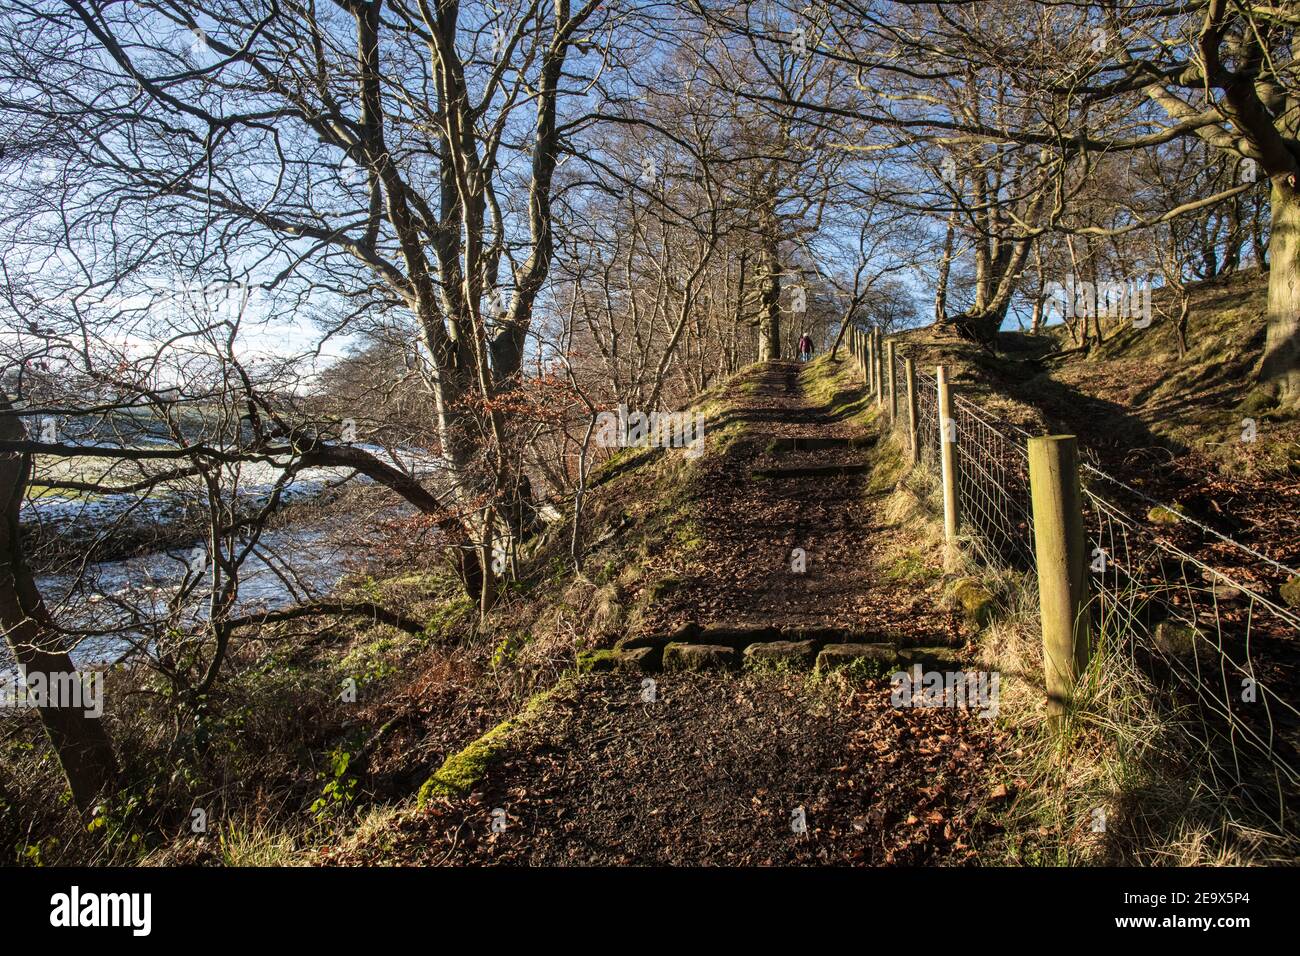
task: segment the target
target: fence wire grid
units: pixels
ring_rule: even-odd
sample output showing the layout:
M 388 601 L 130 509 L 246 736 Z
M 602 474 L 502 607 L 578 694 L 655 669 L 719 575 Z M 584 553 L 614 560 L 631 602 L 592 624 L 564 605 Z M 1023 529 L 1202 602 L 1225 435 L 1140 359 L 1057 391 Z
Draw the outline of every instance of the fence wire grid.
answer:
M 1083 465 L 1080 476 L 1090 582 L 1089 610 L 1096 655 L 1122 654 L 1167 693 L 1166 703 L 1181 716 L 1180 724 L 1204 745 L 1205 760 L 1214 780 L 1231 781 L 1237 791 L 1285 827 L 1288 805 L 1294 806 L 1300 791 L 1300 713 L 1284 693 L 1300 673 L 1300 614 L 1276 599 L 1172 541 L 1172 536 L 1117 505 L 1112 496 L 1128 485 L 1092 465 Z M 1036 572 L 1027 444 L 1031 434 L 955 394 L 950 394 L 956 445 L 957 491 L 962 535 L 973 544 L 979 557 L 1032 573 Z M 941 442 L 937 377 L 915 371 L 919 458 L 925 469 L 940 478 Z M 1232 550 L 1234 564 L 1261 567 L 1277 580 L 1300 574 L 1168 506 L 1171 519 Z M 895 356 L 897 423 L 905 433 L 909 425 L 905 359 Z M 869 377 L 865 338 L 859 338 L 856 352 L 862 372 Z M 882 400 L 889 403 L 887 377 Z

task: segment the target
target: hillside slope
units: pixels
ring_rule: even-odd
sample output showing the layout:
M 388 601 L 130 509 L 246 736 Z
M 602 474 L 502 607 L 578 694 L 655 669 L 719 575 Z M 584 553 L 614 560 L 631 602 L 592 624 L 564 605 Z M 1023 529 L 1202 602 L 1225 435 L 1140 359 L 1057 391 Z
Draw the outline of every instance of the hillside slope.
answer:
M 915 329 L 898 336 L 903 349 L 924 365 L 945 362 L 955 367 L 955 390 L 991 412 L 1034 432 L 1078 434 L 1085 459 L 1150 498 L 1170 504 L 1285 566 L 1300 567 L 1300 418 L 1294 410 L 1279 409 L 1267 392 L 1253 385 L 1263 351 L 1266 278 L 1248 272 L 1194 287 L 1188 324 L 1188 353 L 1180 358 L 1165 296 L 1155 295 L 1152 326 L 1141 330 L 1128 321 L 1104 322 L 1104 342 L 1085 352 L 1071 347 L 1059 325 L 1036 336 L 1018 333 L 1002 335 L 997 354 L 975 348 L 942 328 Z M 1276 590 L 1286 577 L 1265 566 L 1257 571 L 1245 568 L 1223 549 L 1219 556 L 1266 589 Z M 1134 510 L 1144 514 L 1151 502 L 1128 495 Z M 1103 493 L 1123 499 L 1128 493 L 1113 484 Z M 1215 547 L 1209 539 L 1196 546 Z

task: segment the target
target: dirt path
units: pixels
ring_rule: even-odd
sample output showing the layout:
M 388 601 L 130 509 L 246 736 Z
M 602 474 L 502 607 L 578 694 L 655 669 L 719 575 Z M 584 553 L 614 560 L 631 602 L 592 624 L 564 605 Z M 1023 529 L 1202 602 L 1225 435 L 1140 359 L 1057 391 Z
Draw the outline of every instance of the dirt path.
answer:
M 898 639 L 911 644 L 950 644 L 957 627 L 956 617 L 915 600 L 919 596 L 871 572 L 871 559 L 891 532 L 873 505 L 863 506 L 867 450 L 874 437 L 858 434 L 828 409 L 809 404 L 799 385 L 799 365 L 774 362 L 753 380 L 736 415 L 747 424 L 747 432 L 726 457 L 708 458 L 692 502 L 703 532 L 703 545 L 694 555 L 683 585 L 667 593 L 650 612 L 647 627 L 666 634 L 691 621 L 702 626 L 753 623 L 776 625 L 792 636 L 802 630 L 842 629 L 845 639 L 869 641 Z M 805 572 L 793 573 L 795 549 L 802 549 Z M 833 404 L 841 405 L 853 397 L 841 394 Z
M 893 707 L 888 678 L 848 680 L 777 667 L 644 674 L 624 671 L 584 674 L 552 696 L 543 716 L 513 733 L 468 798 L 435 801 L 372 832 L 337 862 L 565 864 L 898 864 L 971 862 L 988 823 L 989 763 L 1000 738 L 993 723 L 972 710 Z M 747 434 L 724 455 L 706 460 L 692 503 L 705 539 L 694 553 L 689 573 L 652 614 L 658 628 L 743 622 L 784 628 L 784 637 L 831 633 L 839 641 L 895 641 L 900 645 L 960 643 L 953 617 L 920 584 L 884 580 L 871 561 L 872 550 L 905 531 L 882 521 L 879 495 L 865 498 L 867 439 L 803 396 L 795 364 L 773 362 L 742 388 L 737 414 L 747 422 Z M 792 574 L 789 553 L 798 546 L 807 551 L 807 574 Z

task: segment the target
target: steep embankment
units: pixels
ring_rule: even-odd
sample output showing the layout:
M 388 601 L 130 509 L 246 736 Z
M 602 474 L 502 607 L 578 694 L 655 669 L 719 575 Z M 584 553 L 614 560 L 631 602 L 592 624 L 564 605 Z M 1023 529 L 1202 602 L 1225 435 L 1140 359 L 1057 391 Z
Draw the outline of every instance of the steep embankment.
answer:
M 911 863 L 972 861 L 991 824 L 989 809 L 1008 792 L 992 782 L 991 762 L 1003 738 L 995 722 L 966 709 L 893 707 L 887 674 L 909 664 L 959 668 L 969 630 L 945 604 L 937 554 L 885 506 L 903 470 L 895 442 L 877 441 L 873 410 L 836 364 L 824 360 L 810 370 L 782 362 L 752 369 L 712 406 L 704 456 L 670 464 L 638 451 L 611 465 L 593 519 L 611 528 L 593 553 L 605 625 L 574 671 L 510 720 L 442 764 L 421 789 L 420 798 L 375 812 L 328 857 L 336 863 Z M 661 486 L 664 466 L 674 472 L 669 489 Z M 645 458 L 640 476 L 627 459 Z
M 1131 320 L 1103 322 L 1104 341 L 1086 351 L 1075 348 L 1059 325 L 1038 336 L 1004 334 L 997 354 L 977 349 L 940 329 L 921 329 L 898 336 L 920 365 L 944 361 L 956 367 L 955 389 L 996 414 L 1031 430 L 1078 434 L 1085 458 L 1148 497 L 1165 502 L 1284 565 L 1300 566 L 1300 421 L 1295 409 L 1281 409 L 1268 391 L 1254 385 L 1263 353 L 1266 280 L 1253 272 L 1194 286 L 1188 323 L 1186 354 L 1180 355 L 1166 295 L 1156 293 L 1151 326 L 1136 328 Z M 1167 529 L 1179 545 L 1216 561 L 1215 565 L 1276 596 L 1285 576 L 1242 557 L 1191 527 Z M 1111 483 L 1097 491 L 1144 515 L 1152 504 Z
M 1101 659 L 1099 671 L 1079 705 L 1083 718 L 1051 752 L 1031 743 L 1012 769 L 1032 782 L 1025 808 L 1049 821 L 1105 813 L 1109 859 L 1125 862 L 1239 862 L 1295 859 L 1294 841 L 1274 817 L 1257 813 L 1212 765 L 1245 765 L 1234 752 L 1232 734 L 1250 726 L 1276 758 L 1293 761 L 1300 728 L 1290 709 L 1300 658 L 1296 631 L 1237 584 L 1283 607 L 1300 605 L 1298 579 L 1277 564 L 1300 567 L 1300 420 L 1255 384 L 1264 344 L 1264 281 L 1248 274 L 1194 288 L 1185 353 L 1181 354 L 1166 302 L 1157 294 L 1153 324 L 1143 329 L 1130 320 L 1104 323 L 1104 341 L 1084 351 L 1058 326 L 1039 336 L 1003 334 L 995 351 L 978 349 L 939 327 L 898 335 L 903 351 L 923 366 L 942 362 L 955 370 L 953 390 L 985 411 L 1037 433 L 1078 434 L 1088 487 L 1122 514 L 1136 544 L 1105 537 L 1114 529 L 1093 508 L 1086 509 L 1086 532 L 1104 546 L 1132 556 L 1147 588 L 1131 592 L 1141 601 L 1157 594 L 1199 621 L 1198 657 L 1185 647 L 1170 652 L 1197 660 L 1209 723 L 1221 735 L 1213 753 L 1180 723 L 1195 724 L 1196 709 L 1180 711 L 1158 678 L 1124 663 L 1128 650 L 1149 640 L 1141 627 L 1130 633 L 1121 617 L 1108 619 L 1126 653 Z M 985 643 L 995 667 L 1015 671 L 1018 657 L 1038 644 L 1036 598 L 1027 593 L 1009 619 L 992 627 Z M 1279 695 L 1271 709 L 1248 709 L 1235 666 Z M 1267 792 L 1277 789 L 1271 770 L 1250 763 L 1243 779 Z M 1061 859 L 1076 859 L 1075 847 L 1051 834 L 1041 849 Z M 1215 722 L 1216 692 L 1235 705 L 1236 724 Z M 1144 554 L 1176 556 L 1157 563 Z

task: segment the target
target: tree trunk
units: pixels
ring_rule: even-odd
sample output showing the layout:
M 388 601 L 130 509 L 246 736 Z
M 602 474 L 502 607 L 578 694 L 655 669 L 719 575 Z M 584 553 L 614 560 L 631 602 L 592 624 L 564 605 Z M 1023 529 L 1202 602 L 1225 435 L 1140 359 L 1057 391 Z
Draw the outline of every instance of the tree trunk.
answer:
M 1262 382 L 1276 387 L 1279 400 L 1285 406 L 1300 403 L 1300 193 L 1276 177 L 1272 189 L 1272 224 L 1268 252 L 1270 262 L 1265 350 L 1260 376 Z
M 1259 198 L 1257 190 L 1256 197 L 1252 204 L 1250 233 L 1256 268 L 1261 270 L 1268 269 L 1267 245 L 1264 236 L 1264 227 L 1263 218 L 1264 214 L 1263 203 Z
M 48 687 L 65 686 L 68 680 L 80 680 L 63 640 L 54 626 L 23 555 L 19 524 L 20 505 L 31 471 L 30 454 L 0 454 L 0 583 L 0 623 L 7 642 L 28 682 L 36 675 L 44 675 Z M 117 762 L 107 733 L 99 718 L 88 716 L 82 707 L 58 706 L 40 707 L 38 713 L 48 738 L 59 759 L 76 804 L 83 813 L 91 810 L 100 796 L 113 790 L 117 775 Z M 7 396 L 0 394 L 0 439 L 19 441 L 25 437 L 21 422 L 12 412 Z
M 941 324 L 946 320 L 947 295 L 954 250 L 957 210 L 955 207 L 948 219 L 946 228 L 945 237 L 939 268 L 934 305 L 934 324 Z
M 1180 360 L 1185 358 L 1188 351 L 1187 330 L 1190 311 L 1190 293 L 1185 289 L 1180 289 L 1180 298 L 1179 313 L 1174 328 L 1177 346 Z
M 780 339 L 781 333 L 780 310 L 780 269 L 775 241 L 769 238 L 764 244 L 760 298 L 758 361 L 763 362 L 779 359 L 781 354 Z

